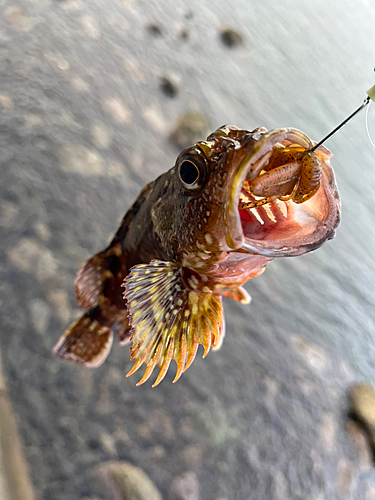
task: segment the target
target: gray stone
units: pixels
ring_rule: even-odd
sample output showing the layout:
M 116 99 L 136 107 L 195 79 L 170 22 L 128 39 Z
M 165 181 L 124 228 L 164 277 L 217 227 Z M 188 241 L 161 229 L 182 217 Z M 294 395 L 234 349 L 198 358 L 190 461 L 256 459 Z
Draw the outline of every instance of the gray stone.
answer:
M 113 119 L 116 123 L 122 124 L 129 123 L 131 118 L 131 113 L 127 105 L 124 100 L 118 97 L 109 97 L 103 101 L 102 107 L 104 111 L 108 113 Z
M 301 337 L 294 334 L 291 338 L 293 346 L 298 354 L 302 357 L 306 364 L 318 372 L 322 372 L 326 369 L 329 360 L 327 355 L 322 348 L 317 345 L 312 343 Z
M 51 251 L 47 248 L 41 245 L 36 241 L 29 238 L 23 238 L 13 247 L 8 249 L 8 257 L 12 264 L 20 270 L 29 273 L 35 274 L 40 281 L 43 282 L 56 276 L 57 268 L 57 263 Z
M 114 500 L 162 500 L 162 495 L 155 485 L 143 470 L 127 462 L 114 462 L 102 466 L 101 471 L 111 491 L 114 496 Z
M 0 224 L 2 227 L 9 228 L 13 226 L 17 218 L 19 211 L 16 206 L 11 203 L 4 201 L 0 201 Z
M 27 11 L 21 7 L 15 6 L 9 6 L 5 11 L 5 16 L 9 21 L 15 30 L 19 32 L 28 32 L 33 29 L 33 28 L 38 21 L 29 17 Z
M 54 311 L 58 317 L 62 322 L 67 323 L 71 320 L 72 312 L 70 305 L 68 293 L 64 290 L 60 289 L 51 290 L 48 296 L 49 302 L 53 305 Z
M 225 28 L 221 30 L 220 35 L 221 40 L 224 45 L 231 49 L 243 45 L 243 38 L 241 34 L 236 30 L 232 28 Z
M 209 130 L 209 123 L 207 117 L 201 113 L 197 112 L 190 112 L 181 116 L 175 126 L 172 136 L 174 143 L 180 148 L 184 148 L 195 143 L 198 140 L 205 138 Z
M 14 105 L 12 98 L 7 94 L 1 93 L 0 94 L 0 106 L 2 107 L 3 111 L 9 111 L 13 109 Z
M 372 446 L 375 450 L 375 392 L 373 386 L 367 383 L 360 383 L 352 386 L 350 390 L 350 409 L 352 414 L 364 428 L 367 432 Z
M 187 472 L 174 479 L 172 483 L 170 488 L 168 500 L 199 500 L 199 484 L 197 476 L 194 472 Z
M 61 167 L 65 172 L 81 174 L 85 176 L 98 175 L 102 175 L 105 171 L 103 162 L 98 153 L 93 150 L 90 150 L 82 145 L 68 145 L 60 149 L 59 154 Z
M 352 386 L 350 390 L 351 409 L 357 417 L 365 422 L 369 426 L 375 429 L 375 391 L 372 385 L 368 383 L 359 383 Z
M 40 334 L 45 334 L 51 315 L 51 309 L 46 302 L 40 299 L 35 299 L 29 302 L 29 308 L 33 325 L 35 330 Z
M 176 75 L 170 74 L 165 74 L 160 76 L 159 80 L 159 84 L 162 91 L 167 97 L 173 98 L 177 96 L 179 89 L 180 82 Z
M 112 142 L 112 138 L 110 133 L 107 127 L 103 124 L 99 122 L 95 122 L 91 127 L 91 134 L 93 138 L 94 144 L 97 147 L 101 149 L 108 149 Z

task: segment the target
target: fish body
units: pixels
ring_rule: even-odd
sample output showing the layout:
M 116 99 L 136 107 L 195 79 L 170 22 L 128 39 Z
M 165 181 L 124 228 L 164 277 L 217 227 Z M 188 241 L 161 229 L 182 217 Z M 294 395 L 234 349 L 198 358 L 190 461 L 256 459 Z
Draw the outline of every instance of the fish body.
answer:
M 263 272 L 267 264 L 275 257 L 296 256 L 314 250 L 333 237 L 340 218 L 340 201 L 330 161 L 331 154 L 324 146 L 316 150 L 321 169 L 320 187 L 314 196 L 303 204 L 277 200 L 258 208 L 240 211 L 240 205 L 252 196 L 247 187 L 265 171 L 274 151 L 284 147 L 311 148 L 314 144 L 306 135 L 296 129 L 288 128 L 267 131 L 264 127 L 249 131 L 224 125 L 207 138 L 182 152 L 171 169 L 146 186 L 125 216 L 115 236 L 107 248 L 93 257 L 80 268 L 74 283 L 78 304 L 88 311 L 61 335 L 53 351 L 59 357 L 92 367 L 98 366 L 107 358 L 115 332 L 123 344 L 132 341 L 131 357 L 135 362 L 129 376 L 145 363 L 147 369 L 140 383 L 145 382 L 157 365 L 160 369 L 154 386 L 163 379 L 172 360 L 177 364 L 176 381 L 192 362 L 201 343 L 204 348 L 204 356 L 212 349 L 219 349 L 226 333 L 222 305 L 222 295 L 247 304 L 251 299 L 241 285 Z

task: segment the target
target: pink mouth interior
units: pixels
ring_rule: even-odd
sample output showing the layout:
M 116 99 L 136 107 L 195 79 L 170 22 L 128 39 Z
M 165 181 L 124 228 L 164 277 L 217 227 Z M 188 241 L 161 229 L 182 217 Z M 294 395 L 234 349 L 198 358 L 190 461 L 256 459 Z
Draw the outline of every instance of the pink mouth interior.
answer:
M 315 195 L 307 201 L 301 204 L 297 204 L 290 200 L 286 201 L 277 200 L 261 207 L 251 209 L 239 210 L 245 245 L 259 251 L 262 255 L 271 255 L 273 250 L 280 254 L 291 255 L 299 254 L 318 247 L 327 239 L 333 237 L 335 228 L 339 220 L 339 201 L 330 163 L 322 161 L 322 169 L 321 186 Z M 239 205 L 245 201 L 256 201 L 243 186 L 239 201 Z M 266 250 L 261 252 L 261 248 Z
M 278 200 L 261 207 L 251 209 L 239 210 L 244 237 L 257 240 L 282 237 L 284 233 L 290 230 L 290 216 L 288 204 L 289 203 Z M 244 193 L 250 201 L 251 197 L 246 193 Z

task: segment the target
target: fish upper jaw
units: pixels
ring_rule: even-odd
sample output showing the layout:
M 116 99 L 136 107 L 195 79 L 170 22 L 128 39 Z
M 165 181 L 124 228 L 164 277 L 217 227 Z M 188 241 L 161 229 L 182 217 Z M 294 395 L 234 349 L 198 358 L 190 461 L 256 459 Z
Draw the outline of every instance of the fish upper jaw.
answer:
M 325 241 L 334 237 L 336 228 L 340 220 L 340 201 L 333 170 L 328 159 L 333 155 L 323 146 L 316 151 L 322 166 L 322 172 L 319 189 L 313 197 L 301 204 L 295 204 L 294 202 L 277 200 L 262 207 L 244 210 L 239 210 L 240 193 L 246 180 L 250 182 L 257 178 L 267 163 L 275 145 L 280 143 L 284 145 L 297 144 L 308 150 L 315 144 L 301 131 L 291 128 L 282 128 L 266 132 L 262 130 L 253 135 L 253 141 L 243 147 L 248 149 L 239 165 L 235 166 L 228 181 L 227 203 L 225 209 L 226 241 L 229 251 L 235 251 L 239 249 L 243 252 L 270 257 L 295 256 L 304 254 L 321 246 Z

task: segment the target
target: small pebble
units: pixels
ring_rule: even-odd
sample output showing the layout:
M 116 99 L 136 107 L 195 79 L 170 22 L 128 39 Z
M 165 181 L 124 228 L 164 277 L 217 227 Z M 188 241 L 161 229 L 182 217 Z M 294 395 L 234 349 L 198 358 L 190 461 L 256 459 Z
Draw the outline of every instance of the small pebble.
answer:
M 13 109 L 14 105 L 12 98 L 9 95 L 5 94 L 0 94 L 0 105 L 5 111 L 9 111 Z
M 194 472 L 187 472 L 175 478 L 172 483 L 170 489 L 168 500 L 199 500 L 199 485 L 198 481 L 197 476 Z
M 358 463 L 361 471 L 367 471 L 371 469 L 373 465 L 373 461 L 372 452 L 367 435 L 363 428 L 356 422 L 352 420 L 348 420 L 346 423 L 346 429 L 354 443 L 357 455 Z
M 159 80 L 160 89 L 161 89 L 164 94 L 168 97 L 173 98 L 178 94 L 178 88 L 179 84 L 178 80 L 175 76 L 171 75 L 162 75 Z
M 179 34 L 180 38 L 184 41 L 187 41 L 189 39 L 190 33 L 188 29 L 189 28 L 184 27 L 182 28 L 181 29 Z
M 37 241 L 24 237 L 13 247 L 9 248 L 8 253 L 8 257 L 13 266 L 24 272 L 35 274 L 38 280 L 43 283 L 56 277 L 58 265 L 52 252 L 47 248 L 41 245 Z
M 104 465 L 101 468 L 101 472 L 108 486 L 112 491 L 115 499 L 122 500 L 162 500 L 162 495 L 155 485 L 144 471 L 128 462 L 115 462 Z
M 51 291 L 48 296 L 48 299 L 51 305 L 53 306 L 54 312 L 61 321 L 65 323 L 69 322 L 71 318 L 72 312 L 70 307 L 69 296 L 65 290 L 61 289 L 57 289 Z
M 51 314 L 51 310 L 47 303 L 40 299 L 37 298 L 30 301 L 28 305 L 31 317 L 32 324 L 35 330 L 38 334 L 43 335 L 46 331 L 50 320 Z
M 147 28 L 148 32 L 153 36 L 157 37 L 161 37 L 163 36 L 163 32 L 162 28 L 159 25 L 152 23 L 147 26 Z
M 174 143 L 180 148 L 184 148 L 189 146 L 200 140 L 204 140 L 209 132 L 209 123 L 206 117 L 202 114 L 198 112 L 190 112 L 180 117 L 175 127 L 171 137 Z
M 375 451 L 375 392 L 372 386 L 367 383 L 359 383 L 352 386 L 350 390 L 350 414 L 364 429 L 367 433 L 371 447 Z
M 345 495 L 345 497 L 349 495 L 354 485 L 353 484 L 355 476 L 355 472 L 353 466 L 343 457 L 339 462 L 337 467 L 336 478 L 336 486 L 341 498 Z
M 231 28 L 226 28 L 221 31 L 220 36 L 222 43 L 229 48 L 235 48 L 239 46 L 243 45 L 243 38 L 238 32 Z

